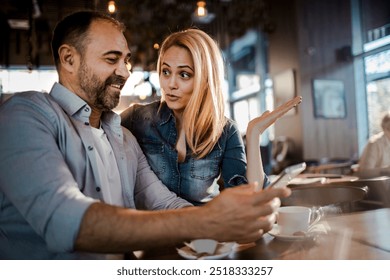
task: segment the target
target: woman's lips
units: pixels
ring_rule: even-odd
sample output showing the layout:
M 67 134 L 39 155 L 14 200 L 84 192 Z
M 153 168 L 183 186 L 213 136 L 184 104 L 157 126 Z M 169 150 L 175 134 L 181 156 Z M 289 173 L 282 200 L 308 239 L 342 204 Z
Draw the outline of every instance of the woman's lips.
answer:
M 166 94 L 166 99 L 170 100 L 171 101 L 176 101 L 180 99 L 180 97 L 174 95 L 168 94 Z

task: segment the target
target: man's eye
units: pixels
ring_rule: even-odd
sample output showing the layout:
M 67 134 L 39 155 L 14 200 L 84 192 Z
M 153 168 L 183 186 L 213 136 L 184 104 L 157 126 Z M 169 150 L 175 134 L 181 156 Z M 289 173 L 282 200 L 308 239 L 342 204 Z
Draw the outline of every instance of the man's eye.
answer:
M 107 61 L 112 64 L 115 64 L 117 62 L 117 58 L 107 58 Z

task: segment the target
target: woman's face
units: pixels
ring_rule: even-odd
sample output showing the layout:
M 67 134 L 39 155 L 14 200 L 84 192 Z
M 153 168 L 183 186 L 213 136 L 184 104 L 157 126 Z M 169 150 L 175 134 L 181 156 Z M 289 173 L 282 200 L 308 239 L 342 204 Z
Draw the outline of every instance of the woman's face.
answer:
M 194 69 L 193 60 L 189 51 L 184 48 L 176 46 L 171 46 L 161 58 L 161 71 L 159 77 L 160 85 L 163 90 L 164 98 L 169 108 L 174 111 L 175 116 L 180 116 L 183 111 L 186 107 L 192 94 L 194 86 Z
M 389 140 L 390 138 L 390 122 L 389 117 L 390 116 L 386 115 L 384 116 L 383 116 L 381 124 L 382 129 L 384 133 L 387 137 Z

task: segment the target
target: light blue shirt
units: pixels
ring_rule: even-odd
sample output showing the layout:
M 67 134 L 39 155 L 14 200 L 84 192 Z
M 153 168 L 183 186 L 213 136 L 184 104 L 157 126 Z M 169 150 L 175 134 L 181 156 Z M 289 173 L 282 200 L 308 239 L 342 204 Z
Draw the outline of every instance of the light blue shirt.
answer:
M 84 101 L 61 85 L 56 83 L 49 94 L 37 92 L 27 92 L 15 95 L 0 107 L 0 259 L 60 259 L 99 258 L 104 256 L 74 252 L 73 248 L 84 213 L 93 202 L 101 200 L 100 178 L 96 162 L 93 137 L 89 120 L 91 109 Z M 126 207 L 145 209 L 163 209 L 184 207 L 191 205 L 166 188 L 151 170 L 143 153 L 133 135 L 127 130 L 120 126 L 120 117 L 111 111 L 102 115 L 102 126 L 110 142 L 117 161 L 122 187 L 123 200 Z M 85 189 L 94 190 L 84 194 Z

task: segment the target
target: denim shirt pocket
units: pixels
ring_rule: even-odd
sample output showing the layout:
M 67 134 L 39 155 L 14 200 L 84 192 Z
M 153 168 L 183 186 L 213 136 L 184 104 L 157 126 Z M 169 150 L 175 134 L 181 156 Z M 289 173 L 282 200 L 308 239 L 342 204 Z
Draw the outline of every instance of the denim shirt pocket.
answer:
M 191 157 L 190 162 L 190 167 L 191 177 L 196 179 L 203 180 L 207 180 L 212 178 L 216 178 L 220 172 L 220 166 L 222 151 L 220 147 L 216 146 L 207 156 L 201 159 L 198 159 Z
M 139 143 L 142 147 L 144 153 L 147 158 L 148 162 L 155 174 L 159 177 L 165 173 L 167 164 L 164 159 L 163 157 L 164 151 L 164 144 L 158 141 L 143 141 Z

